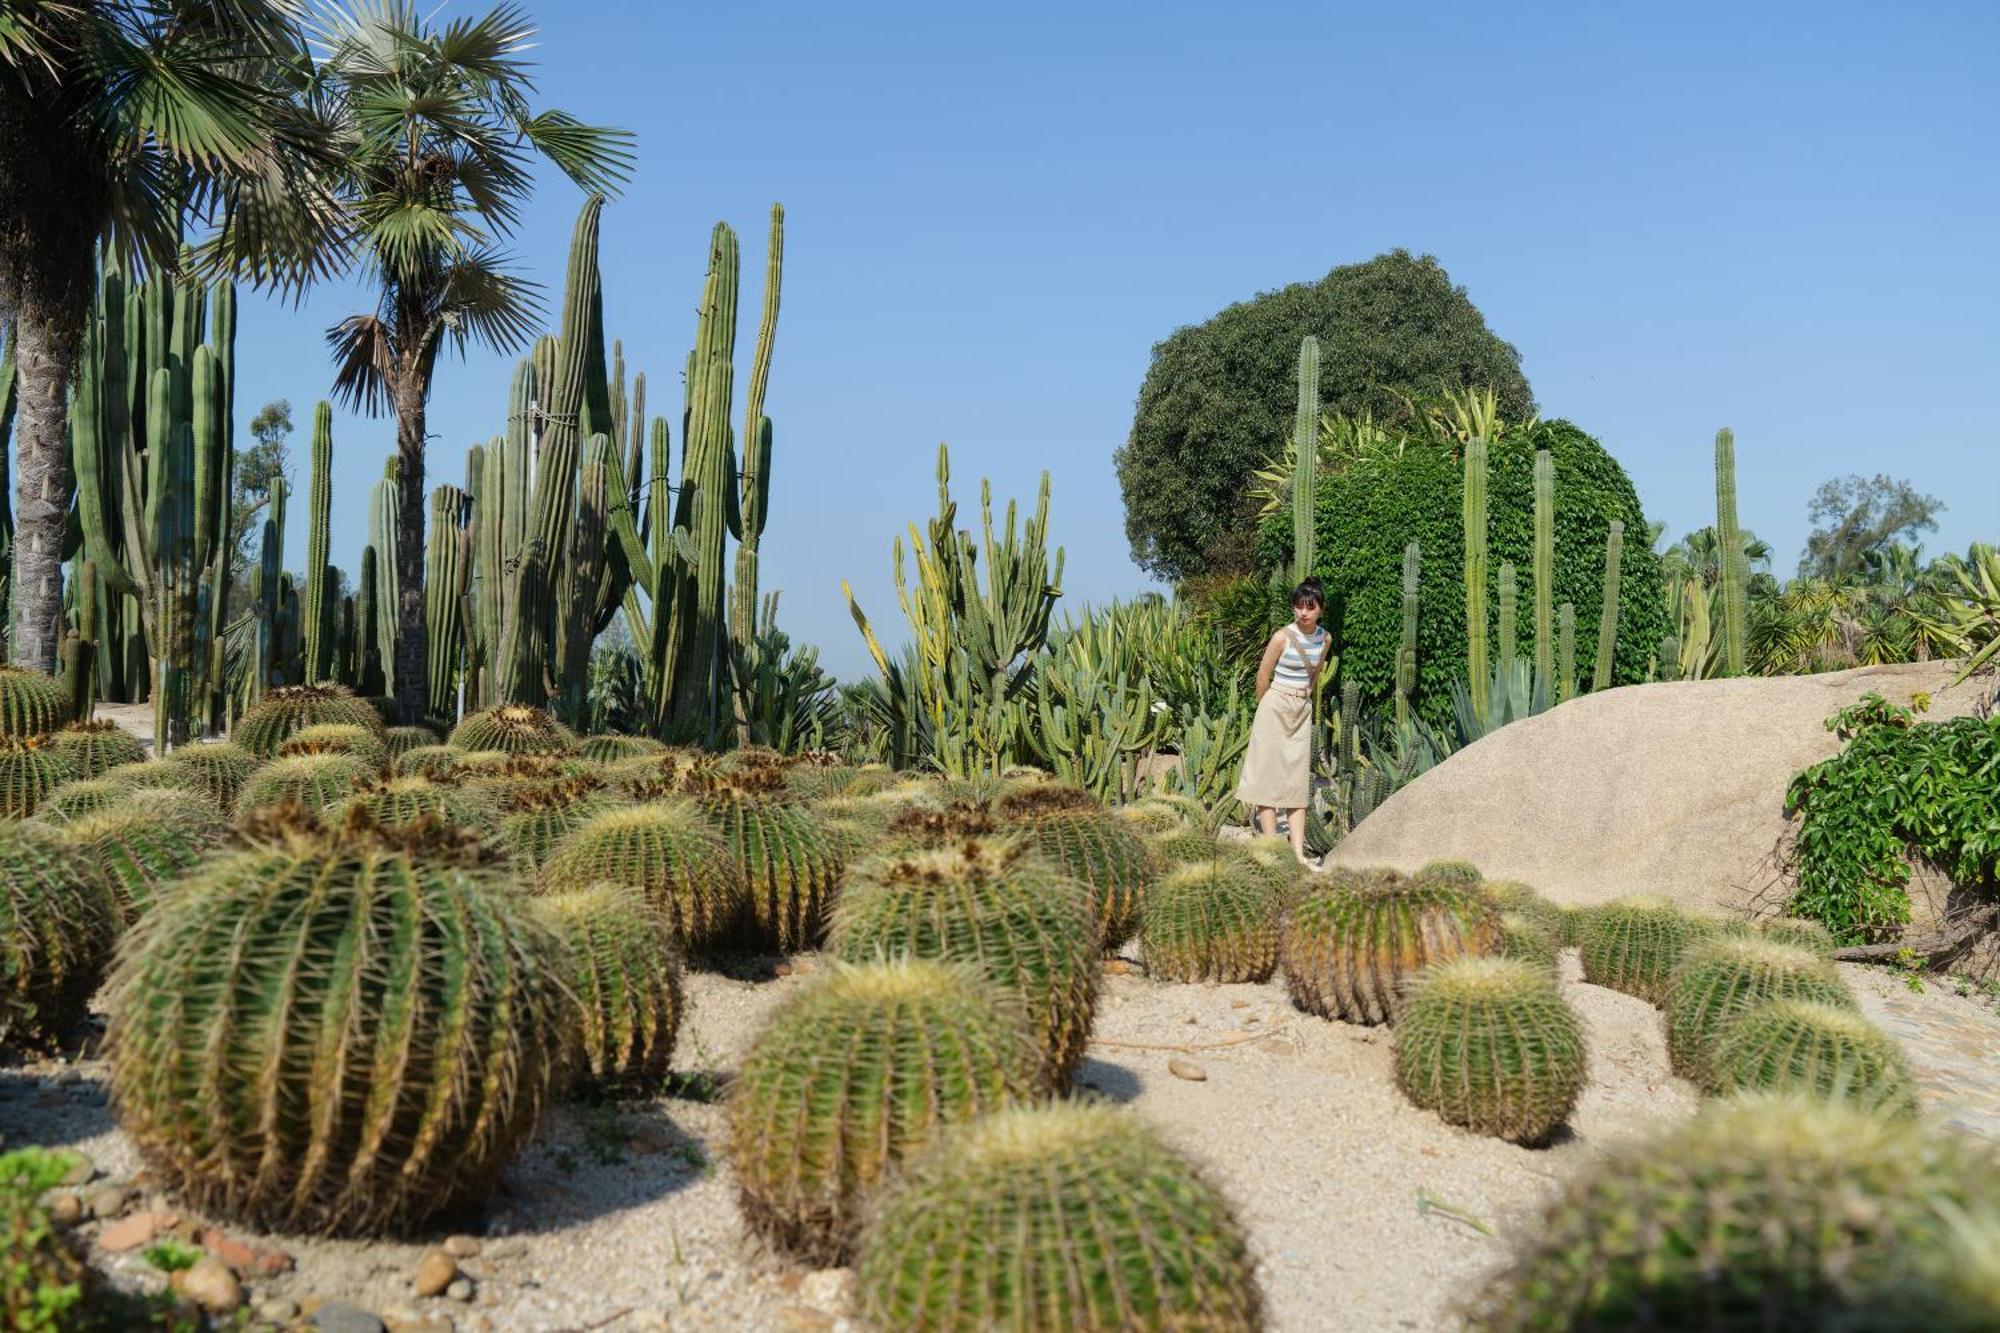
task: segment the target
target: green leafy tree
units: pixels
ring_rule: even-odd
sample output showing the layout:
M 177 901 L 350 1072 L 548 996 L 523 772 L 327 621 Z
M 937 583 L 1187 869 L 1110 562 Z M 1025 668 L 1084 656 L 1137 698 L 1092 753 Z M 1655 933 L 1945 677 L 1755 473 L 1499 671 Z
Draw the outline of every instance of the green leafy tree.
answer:
M 1869 575 L 1884 549 L 1937 527 L 1936 516 L 1946 507 L 1940 499 L 1917 492 L 1909 482 L 1879 474 L 1869 479 L 1852 473 L 1823 482 L 1807 506 L 1811 526 L 1798 574 L 1835 583 Z
M 1489 330 L 1482 315 L 1434 258 L 1396 250 L 1364 263 L 1336 268 L 1316 282 L 1294 284 L 1230 306 L 1202 324 L 1182 327 L 1156 346 L 1139 396 L 1131 436 L 1116 456 L 1134 558 L 1146 569 L 1169 580 L 1248 571 L 1256 561 L 1258 498 L 1254 474 L 1284 448 L 1296 411 L 1298 347 L 1308 333 L 1321 343 L 1320 387 L 1323 409 L 1338 416 L 1395 426 L 1414 416 L 1413 403 L 1468 389 L 1493 388 L 1500 413 L 1516 421 L 1531 417 L 1535 405 L 1516 350 Z
M 182 0 L 0 0 L 0 303 L 17 321 L 19 383 L 16 539 L 13 548 L 14 657 L 21 665 L 51 671 L 56 663 L 71 474 L 66 425 L 67 401 L 91 304 L 100 244 L 130 272 L 178 265 L 184 238 L 197 229 L 209 232 L 198 254 L 203 266 L 277 282 L 300 283 L 319 273 L 332 212 L 316 182 L 326 160 L 323 128 L 298 94 L 307 57 L 287 0 L 237 0 L 221 5 Z
M 294 428 L 289 400 L 279 399 L 267 401 L 249 423 L 253 445 L 236 451 L 230 525 L 232 605 L 246 605 L 248 568 L 262 558 L 262 515 L 268 506 L 273 482 L 291 477 L 288 441 Z
M 484 14 L 435 25 L 407 0 L 355 0 L 324 18 L 314 96 L 332 110 L 341 155 L 336 189 L 352 224 L 351 254 L 377 295 L 374 310 L 343 319 L 327 335 L 337 363 L 335 393 L 353 406 L 395 416 L 400 480 L 396 551 L 396 689 L 405 719 L 419 719 L 425 708 L 426 622 L 424 590 L 426 409 L 440 351 L 476 345 L 508 352 L 531 338 L 541 313 L 533 285 L 510 269 L 502 248 L 532 192 L 534 161 L 545 158 L 584 190 L 609 193 L 627 177 L 634 157 L 628 132 L 587 125 L 562 110 L 531 111 L 532 64 L 525 58 L 538 32 L 519 8 L 503 3 Z

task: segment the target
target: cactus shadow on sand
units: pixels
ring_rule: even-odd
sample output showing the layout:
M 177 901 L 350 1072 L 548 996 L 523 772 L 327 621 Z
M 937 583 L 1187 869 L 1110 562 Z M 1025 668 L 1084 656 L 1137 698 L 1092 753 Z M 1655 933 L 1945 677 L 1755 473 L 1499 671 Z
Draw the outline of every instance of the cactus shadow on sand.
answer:
M 51 1074 L 17 1068 L 0 1071 L 0 1142 L 10 1147 L 29 1142 L 52 1148 L 81 1143 L 111 1131 L 116 1124 L 109 1105 L 107 1084 L 92 1079 L 64 1086 Z
M 474 1216 L 461 1219 L 491 1233 L 530 1234 L 556 1231 L 655 1202 L 701 1182 L 715 1167 L 701 1139 L 674 1122 L 668 1103 L 658 1101 L 568 1102 L 549 1111 L 533 1143 L 508 1167 L 496 1192 Z
M 1123 1105 L 1135 1101 L 1144 1090 L 1143 1080 L 1136 1071 L 1097 1057 L 1087 1057 L 1079 1063 L 1073 1076 L 1073 1086 L 1079 1096 Z

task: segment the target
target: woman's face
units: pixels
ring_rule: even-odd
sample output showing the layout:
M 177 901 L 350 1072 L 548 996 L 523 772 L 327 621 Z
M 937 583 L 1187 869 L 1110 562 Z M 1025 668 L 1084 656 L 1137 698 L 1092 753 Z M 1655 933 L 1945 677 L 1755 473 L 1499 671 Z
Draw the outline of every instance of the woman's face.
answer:
M 1295 605 L 1294 610 L 1296 624 L 1302 632 L 1309 634 L 1315 631 L 1321 616 L 1321 608 L 1318 603 L 1308 600 Z

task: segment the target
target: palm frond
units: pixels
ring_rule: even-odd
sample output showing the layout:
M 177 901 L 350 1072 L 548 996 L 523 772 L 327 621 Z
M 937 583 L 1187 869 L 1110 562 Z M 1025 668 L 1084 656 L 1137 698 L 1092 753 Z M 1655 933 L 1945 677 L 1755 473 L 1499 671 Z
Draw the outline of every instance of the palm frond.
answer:
M 550 110 L 518 123 L 519 132 L 582 189 L 614 196 L 629 177 L 636 162 L 636 137 L 628 131 L 585 124 L 565 111 Z
M 389 391 L 395 360 L 392 330 L 386 321 L 375 315 L 355 315 L 345 319 L 328 331 L 326 337 L 337 364 L 333 393 L 344 404 L 373 416 L 380 416 L 389 405 Z
M 429 54 L 437 61 L 496 84 L 531 84 L 528 64 L 521 58 L 536 30 L 523 10 L 511 4 L 502 4 L 477 19 L 462 18 L 451 22 L 429 42 Z
M 461 353 L 468 342 L 505 352 L 515 350 L 532 340 L 543 316 L 538 284 L 507 270 L 507 257 L 489 248 L 471 251 L 439 271 L 434 289 L 434 339 L 450 343 Z

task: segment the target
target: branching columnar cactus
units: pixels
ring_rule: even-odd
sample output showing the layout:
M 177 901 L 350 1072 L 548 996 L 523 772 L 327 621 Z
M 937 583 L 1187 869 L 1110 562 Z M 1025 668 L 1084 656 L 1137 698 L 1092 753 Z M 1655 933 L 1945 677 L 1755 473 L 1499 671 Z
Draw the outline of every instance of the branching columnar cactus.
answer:
M 41 737 L 70 721 L 70 694 L 55 677 L 47 677 L 38 671 L 23 671 L 18 667 L 0 667 L 0 735 L 11 737 Z
M 505 792 L 500 799 L 500 837 L 523 874 L 537 876 L 557 847 L 573 832 L 598 816 L 628 804 L 628 800 L 595 778 L 575 777 L 523 783 Z
M 293 802 L 312 815 L 322 814 L 341 804 L 374 779 L 377 774 L 359 759 L 343 754 L 307 754 L 278 758 L 258 768 L 243 782 L 234 810 L 239 816 Z
M 416 749 L 439 746 L 440 736 L 429 727 L 420 725 L 386 726 L 382 739 L 388 750 L 392 763 Z
M 15 738 L 0 738 L 0 818 L 22 819 L 34 814 L 45 800 L 59 787 L 77 776 L 71 760 L 41 737 Z
M 582 824 L 555 848 L 543 865 L 540 884 L 544 892 L 576 891 L 606 882 L 637 887 L 673 925 L 684 950 L 697 951 L 711 946 L 736 927 L 747 908 L 747 893 L 740 867 L 728 844 L 694 805 L 676 798 L 611 810 Z
M 380 730 L 345 723 L 311 725 L 293 733 L 279 746 L 278 757 L 306 754 L 347 754 L 363 762 L 372 772 L 380 774 L 389 768 L 389 751 Z
M 467 751 L 499 751 L 517 755 L 568 755 L 577 752 L 576 737 L 546 710 L 511 703 L 467 716 L 450 732 L 449 743 Z
M 1517 1333 L 1545 1329 L 1800 1329 L 1842 1327 L 1840 1317 L 1875 1291 L 1921 1277 L 1927 1258 L 1943 1252 L 1956 1221 L 1995 1218 L 2000 1170 L 1983 1144 L 1813 1098 L 1745 1094 L 1710 1104 L 1685 1126 L 1659 1139 L 1615 1149 L 1575 1176 L 1538 1226 L 1522 1229 L 1512 1261 L 1477 1298 L 1467 1322 L 1480 1333 Z
M 110 769 L 126 763 L 142 762 L 148 758 L 145 746 L 136 738 L 110 721 L 72 722 L 49 738 L 49 746 L 68 760 L 78 778 L 97 778 Z
M 1916 1089 L 1905 1060 L 1896 1042 L 1849 1005 L 1787 999 L 1752 1006 L 1723 1027 L 1708 1057 L 1708 1086 L 1722 1096 L 1752 1089 L 1842 1098 L 1863 1107 L 1893 1114 L 1914 1114 L 1917 1109 Z
M 1277 963 L 1279 900 L 1239 861 L 1233 860 L 1212 866 L 1188 865 L 1174 869 L 1149 889 L 1141 911 L 1140 939 L 1148 973 L 1170 981 L 1232 983 L 1266 981 Z
M 62 834 L 84 853 L 104 883 L 113 891 L 122 920 L 130 924 L 152 907 L 166 887 L 183 877 L 224 840 L 228 828 L 223 818 L 203 795 L 169 790 L 142 789 L 128 792 L 123 800 L 95 813 L 78 818 L 64 827 Z
M 497 830 L 498 815 L 494 806 L 480 793 L 430 781 L 421 777 L 396 777 L 362 787 L 335 812 L 330 813 L 330 819 L 345 819 L 347 811 L 364 811 L 372 823 L 387 829 L 403 829 L 427 818 L 441 822 L 445 827 L 487 834 Z
M 532 1128 L 565 1067 L 574 1009 L 563 984 L 564 946 L 448 832 L 390 836 L 356 821 L 327 832 L 252 830 L 249 848 L 216 861 L 142 919 L 121 955 L 108 1047 L 120 1120 L 158 1176 L 202 1212 L 270 1230 L 338 1235 L 410 1232 L 440 1212 L 480 1199 Z M 270 996 L 256 1023 L 242 1021 L 238 996 Z
M 66 1036 L 83 1019 L 87 1002 L 102 978 L 116 940 L 118 913 L 111 892 L 63 830 L 0 820 L 0 1042 L 53 1042 Z
M 568 984 L 580 1007 L 582 1070 L 597 1083 L 656 1092 L 666 1078 L 683 1007 L 680 963 L 672 926 L 635 887 L 609 884 L 534 900 L 543 916 L 569 946 Z
M 1413 1103 L 1475 1132 L 1529 1144 L 1542 1142 L 1571 1115 L 1586 1080 L 1585 1040 L 1581 1021 L 1562 998 L 1554 975 L 1545 967 L 1518 959 L 1460 958 L 1425 970 L 1409 985 L 1395 1030 L 1397 1082 Z
M 1026 1329 L 1089 1332 L 1180 1329 L 1246 1333 L 1264 1326 L 1254 1258 L 1227 1200 L 1196 1166 L 1162 1143 L 1142 1120 L 1110 1106 L 1058 1103 L 1005 1110 L 949 1132 L 886 1190 L 862 1234 L 858 1267 L 863 1314 L 873 1327 L 918 1330 Z
M 1829 957 L 1838 946 L 1831 932 L 1819 922 L 1807 919 L 1779 917 L 1766 920 L 1760 926 L 1761 934 L 1772 941 L 1805 949 L 1821 957 Z
M 1281 957 L 1293 1002 L 1302 1010 L 1349 1022 L 1376 1024 L 1393 1021 L 1403 984 L 1422 968 L 1463 956 L 1490 954 L 1499 942 L 1499 909 L 1481 889 L 1457 886 L 1440 879 L 1393 880 L 1385 876 L 1347 872 L 1328 876 L 1329 882 L 1307 894 L 1295 908 L 1282 938 Z
M 342 723 L 365 727 L 379 734 L 384 730 L 380 716 L 369 703 L 355 696 L 346 686 L 330 683 L 289 686 L 268 690 L 262 701 L 244 713 L 232 732 L 232 741 L 263 760 L 275 757 L 284 741 L 297 731 L 319 724 Z
M 188 789 L 205 791 L 225 814 L 234 809 L 243 784 L 261 762 L 257 756 L 234 743 L 209 743 L 182 747 L 155 766 L 173 782 Z
M 859 967 L 839 965 L 796 995 L 775 1014 L 743 1062 L 731 1093 L 729 1142 L 744 1215 L 754 1230 L 809 1263 L 830 1264 L 847 1260 L 872 1190 L 898 1167 L 934 1142 L 944 1127 L 1044 1096 L 1052 1086 L 1044 1055 L 1012 997 L 971 966 L 901 959 Z
M 1676 1072 L 1699 1084 L 1708 1085 L 1709 1058 L 1717 1038 L 1730 1021 L 1757 1005 L 1780 999 L 1798 999 L 1837 1005 L 1853 1003 L 1850 993 L 1830 964 L 1807 951 L 1763 939 L 1726 937 L 1709 938 L 1688 950 L 1672 976 L 1664 1004 L 1669 1060 Z
M 1665 1002 L 1670 978 L 1688 945 L 1705 937 L 1710 927 L 1665 900 L 1641 897 L 1622 900 L 1592 909 L 1582 922 L 1578 940 L 1585 981 L 1635 996 L 1657 1006 Z
M 1553 456 L 1548 449 L 1539 449 L 1535 454 L 1533 477 L 1534 494 L 1532 571 L 1533 581 L 1533 618 L 1535 637 L 1535 669 L 1542 680 L 1553 680 L 1555 671 L 1553 613 L 1554 559 L 1554 496 L 1555 474 Z
M 826 832 L 809 808 L 782 796 L 782 779 L 773 774 L 779 790 L 770 795 L 748 781 L 754 774 L 741 773 L 697 784 L 694 798 L 725 840 L 738 865 L 749 894 L 750 914 L 743 923 L 752 942 L 786 953 L 816 946 L 824 935 L 844 864 L 841 843 Z
M 1066 1083 L 1088 1044 L 1102 968 L 1095 930 L 1095 909 L 1088 889 L 1016 842 L 974 839 L 955 847 L 880 858 L 854 867 L 848 876 L 829 942 L 829 952 L 853 964 L 907 956 L 974 965 L 1011 994 L 1029 1018 L 1059 1084 Z

